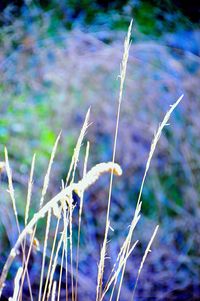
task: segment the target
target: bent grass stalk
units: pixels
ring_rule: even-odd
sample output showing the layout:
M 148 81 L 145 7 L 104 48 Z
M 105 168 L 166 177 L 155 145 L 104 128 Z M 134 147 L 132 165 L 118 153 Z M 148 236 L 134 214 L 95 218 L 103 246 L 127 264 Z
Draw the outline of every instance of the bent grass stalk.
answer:
M 84 181 L 80 181 L 76 183 L 71 184 L 65 188 L 48 202 L 36 213 L 34 215 L 22 232 L 20 234 L 15 244 L 11 250 L 9 255 L 3 268 L 0 278 L 0 295 L 1 297 L 3 287 L 7 276 L 8 271 L 12 263 L 16 256 L 18 248 L 28 232 L 32 230 L 33 227 L 37 224 L 38 220 L 42 218 L 46 215 L 49 210 L 53 208 L 55 204 L 64 199 L 67 203 L 68 205 L 72 205 L 72 201 L 70 197 L 71 197 L 73 191 L 77 191 L 80 192 L 84 190 L 89 188 L 98 178 L 95 178 L 95 181 L 91 181 L 88 183 Z M 105 169 L 103 173 L 102 169 L 100 174 L 99 171 L 99 164 L 93 168 L 92 174 L 94 173 L 99 175 L 99 176 L 104 173 L 110 172 L 110 170 L 111 162 L 108 162 L 108 163 L 104 165 Z M 112 168 L 115 170 L 119 170 L 120 166 L 116 163 L 114 163 Z M 87 174 L 91 172 L 89 171 L 86 175 L 87 177 Z

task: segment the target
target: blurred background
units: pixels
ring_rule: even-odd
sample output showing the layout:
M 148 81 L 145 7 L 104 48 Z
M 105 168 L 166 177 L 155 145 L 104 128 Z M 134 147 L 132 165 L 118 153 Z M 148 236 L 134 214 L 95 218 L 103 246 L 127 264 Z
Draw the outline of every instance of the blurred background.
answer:
M 115 261 L 121 243 L 126 236 L 133 215 L 152 138 L 170 105 L 184 93 L 184 98 L 170 119 L 170 126 L 165 128 L 155 153 L 144 189 L 142 215 L 134 235 L 134 239 L 139 239 L 140 243 L 128 262 L 120 300 L 125 301 L 129 300 L 143 254 L 155 226 L 159 223 L 160 229 L 143 269 L 136 293 L 136 300 L 199 300 L 200 294 L 200 157 L 200 103 L 198 97 L 200 93 L 199 77 L 200 73 L 200 56 L 199 6 L 197 1 L 144 0 L 110 1 L 92 0 L 12 1 L 0 0 L 0 161 L 4 161 L 4 145 L 8 148 L 21 227 L 24 223 L 24 212 L 29 171 L 33 154 L 37 153 L 33 195 L 31 207 L 31 217 L 38 206 L 39 198 L 51 151 L 57 135 L 62 128 L 62 136 L 51 176 L 48 197 L 54 196 L 60 189 L 62 178 L 66 177 L 74 147 L 87 110 L 91 106 L 91 125 L 88 130 L 86 140 L 90 140 L 91 146 L 88 167 L 97 163 L 111 160 L 114 134 L 115 129 L 120 66 L 123 50 L 123 42 L 130 21 L 133 17 L 132 41 L 120 121 L 116 160 L 123 168 L 123 177 L 114 179 L 111 215 L 111 224 L 114 231 L 110 233 L 108 247 L 107 274 Z M 100 248 L 103 240 L 108 196 L 109 177 L 105 176 L 85 194 L 83 215 L 80 258 L 80 273 L 79 294 L 80 300 L 94 300 Z M 7 179 L 2 171 L 0 182 L 0 270 L 18 235 L 11 204 L 7 191 Z M 39 251 L 33 253 L 31 258 L 30 275 L 34 296 L 37 296 L 41 255 Z M 2 300 L 7 300 L 12 293 L 12 281 L 20 262 L 20 257 L 12 266 Z M 78 167 L 77 179 L 82 175 L 85 142 Z M 37 236 L 39 241 L 43 240 L 44 224 L 40 223 Z M 24 289 L 25 294 L 23 300 L 30 300 L 26 283 Z M 65 289 L 60 300 L 64 300 Z M 77 227 L 76 217 L 73 228 Z M 73 237 L 76 244 L 77 237 Z

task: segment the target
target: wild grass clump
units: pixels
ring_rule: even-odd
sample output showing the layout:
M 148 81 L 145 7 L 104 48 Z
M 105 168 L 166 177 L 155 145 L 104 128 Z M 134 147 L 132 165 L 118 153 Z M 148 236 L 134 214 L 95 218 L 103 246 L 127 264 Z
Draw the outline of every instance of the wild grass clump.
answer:
M 37 157 L 33 155 L 29 180 L 24 217 L 24 227 L 22 231 L 20 228 L 17 207 L 17 202 L 13 185 L 12 176 L 7 149 L 5 147 L 5 164 L 1 164 L 1 169 L 5 167 L 8 180 L 8 190 L 12 203 L 16 224 L 18 231 L 18 238 L 13 246 L 1 272 L 0 281 L 0 297 L 2 294 L 3 290 L 6 285 L 6 281 L 9 270 L 18 255 L 21 254 L 21 264 L 18 268 L 14 282 L 13 296 L 8 300 L 25 300 L 24 293 L 24 284 L 27 278 L 30 299 L 42 301 L 49 300 L 69 300 L 76 301 L 80 298 L 83 298 L 79 290 L 81 278 L 80 273 L 85 276 L 84 271 L 79 269 L 79 260 L 81 255 L 80 250 L 81 231 L 84 226 L 82 223 L 82 216 L 84 209 L 84 196 L 88 189 L 104 174 L 110 173 L 110 181 L 108 197 L 107 211 L 104 222 L 105 228 L 102 244 L 98 261 L 98 267 L 90 267 L 96 269 L 96 279 L 92 281 L 96 284 L 91 288 L 92 294 L 88 297 L 94 300 L 96 294 L 96 301 L 109 300 L 119 300 L 126 270 L 128 260 L 138 243 L 133 236 L 134 231 L 140 219 L 142 204 L 142 195 L 146 178 L 150 167 L 151 161 L 155 151 L 163 129 L 167 125 L 171 114 L 182 99 L 183 95 L 171 106 L 157 130 L 152 141 L 143 177 L 135 210 L 128 231 L 123 239 L 116 258 L 113 257 L 114 263 L 110 271 L 106 270 L 106 260 L 108 252 L 108 247 L 112 242 L 109 243 L 109 236 L 112 229 L 110 215 L 114 176 L 122 176 L 122 167 L 116 163 L 116 154 L 120 115 L 127 65 L 129 55 L 132 21 L 124 44 L 124 52 L 120 72 L 120 84 L 114 141 L 112 161 L 100 163 L 88 170 L 88 163 L 90 146 L 88 141 L 85 151 L 85 157 L 82 178 L 76 181 L 77 166 L 79 161 L 80 151 L 89 126 L 90 109 L 88 110 L 74 150 L 68 173 L 66 179 L 61 181 L 61 191 L 48 201 L 47 194 L 51 172 L 61 134 L 56 139 L 50 158 L 42 189 L 37 211 L 31 218 L 29 213 L 31 205 L 33 185 L 34 173 Z M 29 274 L 30 264 L 30 259 L 33 252 L 34 246 L 38 247 L 37 230 L 40 220 L 45 220 L 46 225 L 44 231 L 43 243 L 40 244 L 40 250 L 36 252 L 42 252 L 42 262 L 39 263 L 38 284 L 37 290 L 33 290 Z M 143 256 L 136 278 L 132 280 L 131 294 L 128 298 L 134 299 L 139 278 L 145 261 L 151 249 L 153 241 L 158 231 L 158 226 L 156 226 L 150 238 Z M 74 217 L 76 213 L 78 216 L 78 230 L 76 231 L 74 227 Z M 51 235 L 51 225 L 55 225 L 55 229 Z M 65 280 L 65 297 L 63 294 L 63 283 Z M 78 202 L 75 201 L 75 195 L 78 196 Z M 77 239 L 76 244 L 74 239 L 75 235 Z M 31 240 L 27 243 L 29 235 Z M 50 250 L 49 254 L 46 253 Z

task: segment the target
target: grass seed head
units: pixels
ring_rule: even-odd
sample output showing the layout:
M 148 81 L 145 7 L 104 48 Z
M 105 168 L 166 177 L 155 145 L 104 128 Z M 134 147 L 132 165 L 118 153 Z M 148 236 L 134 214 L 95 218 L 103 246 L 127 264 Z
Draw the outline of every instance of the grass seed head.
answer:
M 119 164 L 111 162 L 106 162 L 108 163 L 100 163 L 96 165 L 88 172 L 86 174 L 83 178 L 83 179 L 78 182 L 77 187 L 75 190 L 76 193 L 80 196 L 82 192 L 89 188 L 92 185 L 98 180 L 100 176 L 106 173 L 112 173 L 117 176 L 121 176 L 122 174 L 122 170 Z

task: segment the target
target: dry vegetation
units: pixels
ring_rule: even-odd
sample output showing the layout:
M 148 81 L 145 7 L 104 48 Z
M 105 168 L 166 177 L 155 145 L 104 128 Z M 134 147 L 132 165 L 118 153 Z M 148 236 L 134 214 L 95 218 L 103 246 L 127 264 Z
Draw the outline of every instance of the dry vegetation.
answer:
M 57 133 L 63 127 L 61 143 L 62 149 L 71 151 L 73 157 L 67 179 L 62 182 L 62 190 L 57 195 L 60 185 L 60 173 L 66 174 L 65 164 L 56 164 L 49 187 L 50 174 L 57 143 L 52 153 L 42 190 L 42 196 L 40 201 L 33 200 L 31 204 L 37 211 L 40 202 L 41 211 L 33 216 L 33 208 L 28 219 L 29 205 L 32 193 L 37 200 L 42 179 L 41 172 L 47 162 L 37 154 L 35 173 L 35 185 L 31 186 L 35 159 L 33 159 L 28 191 L 25 219 L 25 230 L 22 231 L 16 245 L 17 227 L 12 223 L 13 215 L 6 207 L 7 203 L 2 202 L 1 213 L 6 213 L 2 220 L 11 246 L 15 246 L 8 263 L 12 262 L 13 256 L 17 255 L 13 263 L 16 276 L 15 288 L 17 293 L 19 279 L 24 279 L 24 296 L 21 300 L 30 300 L 31 290 L 34 299 L 44 300 L 44 295 L 64 299 L 67 294 L 71 300 L 75 300 L 78 292 L 80 300 L 98 299 L 114 300 L 121 296 L 121 300 L 126 300 L 131 298 L 137 277 L 149 248 L 148 243 L 158 220 L 162 225 L 159 242 L 149 258 L 149 264 L 144 265 L 136 295 L 144 299 L 154 294 L 157 301 L 167 298 L 171 300 L 183 290 L 194 291 L 194 296 L 198 295 L 199 252 L 200 214 L 198 206 L 199 184 L 199 125 L 197 96 L 199 92 L 198 76 L 199 72 L 199 58 L 191 53 L 177 51 L 153 42 L 137 43 L 133 44 L 130 50 L 125 93 L 122 104 L 116 156 L 114 147 L 113 162 L 103 167 L 111 173 L 109 200 L 112 210 L 108 209 L 106 216 L 108 193 L 105 188 L 106 176 L 84 193 L 87 183 L 87 164 L 93 166 L 97 162 L 110 161 L 112 157 L 112 138 L 116 127 L 115 108 L 119 81 L 115 79 L 122 53 L 119 41 L 109 37 L 113 42 L 109 44 L 103 43 L 102 38 L 106 33 L 100 33 L 98 38 L 92 35 L 74 31 L 58 45 L 51 39 L 43 38 L 41 27 L 40 38 L 36 29 L 29 38 L 10 36 L 10 41 L 20 39 L 22 47 L 9 55 L 10 46 L 8 41 L 4 48 L 1 67 L 4 72 L 1 82 L 8 89 L 2 90 L 2 97 L 10 106 L 10 115 L 8 115 L 10 141 L 6 142 L 9 152 L 20 163 L 24 155 L 26 162 L 16 164 L 13 169 L 14 184 L 27 184 L 23 177 L 33 154 L 32 147 L 28 148 L 25 130 L 30 133 L 29 138 L 35 150 L 40 148 L 39 132 L 46 127 Z M 151 139 L 161 118 L 171 104 L 183 91 L 185 96 L 180 108 L 175 114 L 176 118 L 172 126 L 165 129 L 165 134 L 157 147 L 158 151 L 151 165 L 151 176 L 145 186 L 140 188 L 142 174 L 145 170 L 144 180 L 161 130 L 167 121 L 161 124 L 151 145 Z M 31 90 L 32 99 L 40 93 L 47 93 L 49 112 L 43 123 L 41 115 L 37 113 L 31 99 L 28 95 Z M 87 118 L 73 154 L 76 133 L 73 124 L 82 124 L 88 105 L 92 106 L 90 122 Z M 83 162 L 83 153 L 80 149 L 87 126 L 92 120 L 92 124 L 87 131 L 87 137 L 92 147 L 87 149 L 84 168 L 78 164 L 80 150 L 80 162 Z M 115 182 L 112 191 L 112 174 L 115 160 L 123 167 L 123 176 Z M 29 107 L 34 123 L 28 116 L 26 125 L 21 123 L 21 115 L 12 117 L 12 111 L 25 112 Z M 142 190 L 143 192 L 143 205 L 146 216 L 151 215 L 151 221 L 144 216 L 135 230 L 140 211 Z M 10 177 L 9 190 L 15 213 L 18 201 L 18 195 L 14 194 Z M 10 288 L 14 278 L 12 272 L 4 290 L 7 296 L 11 293 Z M 13 105 L 11 97 L 25 93 L 25 101 L 20 100 Z M 46 221 L 36 227 L 36 223 L 44 212 Z M 18 214 L 21 226 L 24 206 L 20 206 Z M 138 203 L 133 218 L 134 206 L 133 201 L 139 193 Z M 59 160 L 65 162 L 65 151 L 59 153 Z M 35 232 L 40 241 L 40 251 L 36 251 L 38 241 L 34 236 Z M 5 56 L 9 57 L 12 64 L 6 64 Z M 135 245 L 136 238 L 144 243 Z M 78 183 L 84 184 L 82 189 L 77 188 Z M 42 152 L 49 154 L 49 147 Z M 7 161 L 7 175 L 10 169 Z M 20 283 L 19 292 L 20 297 L 22 288 Z M 49 201 L 52 194 L 57 196 Z M 125 264 L 130 255 L 129 265 Z M 76 191 L 80 198 L 75 195 L 72 191 Z M 31 286 L 27 281 L 29 274 Z M 23 270 L 18 265 L 19 261 L 22 265 Z M 28 275 L 24 272 L 28 266 Z M 21 153 L 22 144 L 25 150 Z M 34 57 L 38 63 L 34 65 Z M 40 281 L 37 274 L 41 274 Z M 4 249 L 2 242 L 0 248 Z

